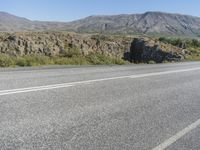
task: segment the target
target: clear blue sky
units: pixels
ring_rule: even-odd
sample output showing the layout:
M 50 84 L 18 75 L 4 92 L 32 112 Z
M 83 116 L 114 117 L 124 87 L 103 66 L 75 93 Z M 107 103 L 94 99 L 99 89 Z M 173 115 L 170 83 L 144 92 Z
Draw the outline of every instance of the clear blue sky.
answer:
M 69 21 L 74 20 L 88 16 L 93 15 L 102 15 L 121 14 L 142 13 L 148 11 L 160 11 L 176 13 L 187 14 L 196 16 L 200 16 L 200 0 L 0 0 L 0 11 L 3 11 L 27 18 L 33 20 L 38 20 L 65 21 Z

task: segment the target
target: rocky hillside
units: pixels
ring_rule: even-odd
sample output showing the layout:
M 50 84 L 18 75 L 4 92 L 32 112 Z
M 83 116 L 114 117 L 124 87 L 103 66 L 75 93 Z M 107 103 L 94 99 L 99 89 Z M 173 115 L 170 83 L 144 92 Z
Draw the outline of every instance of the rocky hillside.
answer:
M 124 34 L 160 34 L 177 35 L 181 35 L 200 36 L 200 18 L 186 15 L 174 14 L 158 12 L 147 12 L 143 14 L 118 15 L 110 16 L 91 16 L 84 19 L 79 20 L 67 23 L 57 22 L 49 22 L 31 21 L 27 19 L 18 17 L 4 12 L 0 12 L 0 31 L 37 31 L 52 30 L 56 31 L 61 30 L 80 32 L 96 32 L 101 33 Z
M 80 34 L 74 33 L 52 32 L 19 32 L 17 33 L 0 33 L 0 56 L 5 55 L 11 57 L 38 56 L 46 56 L 50 58 L 57 57 L 71 58 L 71 57 L 75 58 L 81 56 L 86 57 L 91 54 L 93 54 L 95 60 L 97 56 L 94 56 L 99 54 L 106 57 L 122 59 L 128 61 L 138 63 L 153 61 L 159 63 L 166 61 L 179 61 L 184 60 L 187 54 L 187 50 L 162 42 L 157 39 L 146 37 L 141 37 L 119 36 L 113 36 L 94 34 Z
M 105 16 L 92 16 L 81 20 L 75 21 L 70 24 L 72 30 L 82 32 L 100 32 L 121 33 L 126 34 L 139 33 L 139 34 L 143 33 L 148 34 L 152 33 L 176 35 L 200 35 L 200 18 L 186 15 L 174 14 L 165 13 L 159 12 L 146 12 L 148 13 L 140 14 L 125 15 Z

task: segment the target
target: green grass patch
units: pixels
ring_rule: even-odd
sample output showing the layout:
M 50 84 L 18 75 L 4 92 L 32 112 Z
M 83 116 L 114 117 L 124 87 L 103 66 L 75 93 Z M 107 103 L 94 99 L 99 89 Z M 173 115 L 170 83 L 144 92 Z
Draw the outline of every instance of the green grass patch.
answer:
M 16 59 L 12 59 L 14 58 L 7 56 L 9 55 L 1 54 L 0 57 L 0 67 L 6 67 L 15 66 Z
M 31 55 L 18 57 L 5 55 L 6 54 L 0 54 L 0 67 L 12 67 L 19 66 L 23 67 L 28 66 L 34 66 L 53 65 L 85 65 L 89 64 L 94 65 L 113 64 L 117 64 L 120 65 L 128 63 L 127 62 L 120 58 L 108 56 L 103 54 L 95 53 L 90 53 L 86 56 L 81 55 L 73 52 L 72 56 L 71 54 L 70 57 L 68 54 L 72 52 L 70 52 L 66 55 L 58 57 L 51 57 L 39 55 Z
M 187 61 L 200 61 L 200 55 L 187 55 L 186 58 Z

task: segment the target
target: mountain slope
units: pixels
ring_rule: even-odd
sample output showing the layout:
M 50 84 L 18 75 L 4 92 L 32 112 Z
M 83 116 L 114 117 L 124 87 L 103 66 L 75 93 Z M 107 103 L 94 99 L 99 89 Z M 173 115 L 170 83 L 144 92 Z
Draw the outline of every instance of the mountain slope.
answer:
M 101 32 L 122 33 L 146 33 L 144 34 L 153 33 L 171 34 L 176 35 L 189 35 L 187 34 L 195 35 L 199 35 L 200 31 L 200 18 L 186 15 L 174 14 L 165 13 L 159 12 L 146 12 L 148 13 L 140 14 L 126 15 L 104 16 L 94 16 L 88 17 L 84 19 L 76 21 L 70 23 L 71 27 L 74 31 L 85 32 L 85 31 L 92 32 Z
M 12 15 L 9 14 L 4 12 L 0 12 L 0 31 L 13 31 L 24 30 L 30 28 L 32 26 L 32 22 L 30 20 L 23 18 Z
M 50 22 L 36 21 L 32 21 L 25 18 L 24 18 L 9 14 L 5 12 L 0 12 L 0 31 L 9 31 L 7 32 L 14 31 L 41 31 L 54 29 L 55 30 L 60 30 L 66 27 L 66 23 L 58 22 Z
M 61 22 L 50 22 L 32 21 L 25 18 L 18 17 L 4 12 L 0 12 L 0 31 L 35 31 L 54 30 L 58 31 L 59 30 L 65 30 L 79 32 L 95 32 L 127 34 L 139 33 L 140 34 L 157 34 L 180 35 L 185 35 L 200 36 L 200 18 L 186 15 L 174 14 L 159 12 L 147 12 L 143 14 L 118 15 L 110 16 L 92 16 L 79 20 L 67 23 Z

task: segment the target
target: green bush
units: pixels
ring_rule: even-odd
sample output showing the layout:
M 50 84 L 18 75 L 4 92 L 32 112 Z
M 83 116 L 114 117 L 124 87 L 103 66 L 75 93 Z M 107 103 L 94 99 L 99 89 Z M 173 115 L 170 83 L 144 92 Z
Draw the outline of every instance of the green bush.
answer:
M 0 54 L 0 67 L 4 67 L 15 66 L 15 62 L 14 57 L 8 56 L 9 55 Z
M 123 59 L 115 57 L 108 56 L 104 54 L 96 53 L 89 53 L 86 57 L 88 62 L 91 64 L 99 65 L 104 64 L 117 64 L 119 65 L 126 64 L 126 63 Z
M 65 57 L 69 57 L 80 56 L 81 54 L 80 50 L 76 49 L 69 49 L 65 50 L 65 55 L 64 53 Z
M 191 47 L 198 48 L 200 47 L 200 41 L 199 41 L 195 39 L 191 39 L 193 40 L 188 40 L 186 41 L 187 47 Z
M 113 58 L 113 62 L 112 60 L 113 64 L 121 65 L 126 64 L 127 64 L 129 63 L 120 58 Z
M 47 65 L 54 64 L 50 57 L 44 56 L 36 55 L 34 56 L 28 56 L 18 57 L 16 61 L 16 65 L 19 66 L 34 66 Z
M 176 46 L 180 46 L 184 41 L 182 39 L 178 38 L 173 38 L 165 37 L 161 37 L 160 36 L 159 41 L 170 44 Z
M 198 55 L 188 55 L 187 57 L 186 55 L 186 60 L 191 61 L 200 61 L 200 56 Z
M 187 49 L 193 54 L 200 54 L 200 46 L 199 48 L 195 48 L 191 47 Z
M 17 59 L 16 60 L 16 65 L 19 66 L 30 66 L 30 65 L 26 59 L 25 58 L 21 58 L 21 57 Z
M 73 47 L 65 47 L 65 49 L 62 53 L 61 56 L 64 57 L 78 57 L 82 55 L 81 51 L 80 50 L 80 49 Z
M 109 37 L 102 34 L 95 34 L 97 35 L 93 35 L 92 34 L 91 39 L 101 42 L 99 41 L 106 41 L 104 40 L 109 41 Z
M 147 62 L 149 63 L 147 64 L 155 64 L 157 63 L 153 60 L 151 60 Z
M 104 64 L 111 64 L 112 63 L 110 59 L 106 56 L 102 54 L 98 53 L 89 53 L 86 57 L 89 63 L 97 65 Z
M 165 60 L 161 63 L 171 63 L 169 61 Z

